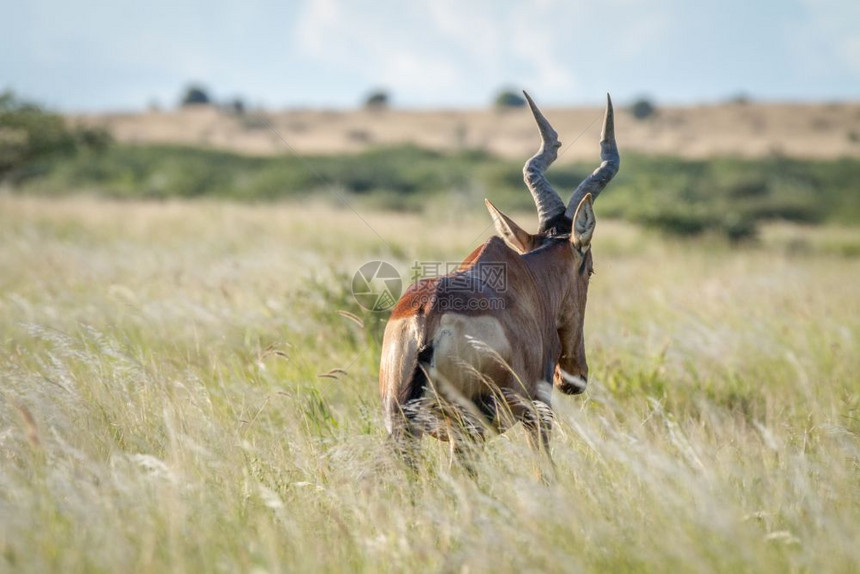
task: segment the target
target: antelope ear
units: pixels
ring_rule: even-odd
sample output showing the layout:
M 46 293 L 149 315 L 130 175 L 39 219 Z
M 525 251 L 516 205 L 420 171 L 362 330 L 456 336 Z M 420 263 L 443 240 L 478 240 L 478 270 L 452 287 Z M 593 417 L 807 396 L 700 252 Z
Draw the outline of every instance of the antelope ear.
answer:
M 495 207 L 489 200 L 485 199 L 485 203 L 493 220 L 496 231 L 509 246 L 520 253 L 526 253 L 532 249 L 534 244 L 534 240 L 533 236 L 521 228 L 510 218 Z
M 583 253 L 590 247 L 590 243 L 596 226 L 596 221 L 593 209 L 592 195 L 588 192 L 580 202 L 576 210 L 573 220 L 573 224 L 571 236 L 571 241 L 578 250 Z

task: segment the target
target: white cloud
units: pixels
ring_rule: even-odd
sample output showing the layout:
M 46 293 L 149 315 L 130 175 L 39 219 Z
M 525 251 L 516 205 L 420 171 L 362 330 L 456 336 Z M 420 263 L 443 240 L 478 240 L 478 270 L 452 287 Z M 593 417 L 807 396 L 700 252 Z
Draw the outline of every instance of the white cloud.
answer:
M 455 44 L 467 55 L 466 60 L 497 84 L 506 81 L 515 81 L 538 90 L 571 90 L 575 85 L 574 73 L 563 63 L 563 51 L 559 41 L 562 36 L 552 26 L 552 19 L 546 20 L 548 3 L 542 2 L 543 6 L 521 2 L 509 6 L 507 10 L 499 11 L 499 3 L 486 1 L 464 4 L 455 0 L 429 1 L 430 12 L 435 23 L 450 42 Z M 518 65 L 529 71 L 515 78 L 507 77 L 510 64 Z
M 436 40 L 434 28 L 423 28 L 418 24 L 424 19 L 418 11 L 401 12 L 401 3 L 383 2 L 364 6 L 342 0 L 314 0 L 307 3 L 297 19 L 294 29 L 297 47 L 302 53 L 324 64 L 336 67 L 346 73 L 356 74 L 369 83 L 376 83 L 413 92 L 431 89 L 453 88 L 463 73 L 452 61 L 433 49 Z
M 806 12 L 804 20 L 793 22 L 789 30 L 792 52 L 805 71 L 813 76 L 827 76 L 837 71 L 844 73 L 860 74 L 860 38 L 857 31 L 860 26 L 860 3 L 855 1 L 835 0 L 800 0 Z
M 523 85 L 545 94 L 560 94 L 568 98 L 578 91 L 577 63 L 604 57 L 610 59 L 636 53 L 644 44 L 655 41 L 664 30 L 667 20 L 661 5 L 645 7 L 627 0 L 607 0 L 598 5 L 581 0 L 569 1 L 556 0 L 497 2 L 486 0 L 463 2 L 456 0 L 419 0 L 405 4 L 388 0 L 374 3 L 339 0 L 308 0 L 293 27 L 297 46 L 303 55 L 345 73 L 358 75 L 369 83 L 383 83 L 410 100 L 454 101 L 448 96 L 457 89 L 460 102 L 485 103 L 489 91 L 507 83 Z M 614 42 L 605 41 L 604 34 L 611 34 Z

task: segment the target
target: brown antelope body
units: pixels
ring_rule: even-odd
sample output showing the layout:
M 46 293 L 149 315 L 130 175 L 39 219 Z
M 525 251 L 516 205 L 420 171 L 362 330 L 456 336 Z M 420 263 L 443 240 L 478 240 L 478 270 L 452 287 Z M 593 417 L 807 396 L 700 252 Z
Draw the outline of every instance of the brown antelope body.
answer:
M 609 97 L 602 134 L 600 167 L 577 187 L 566 206 L 543 175 L 562 145 L 553 129 L 526 93 L 543 141 L 538 153 L 524 165 L 524 180 L 536 202 L 540 224 L 537 234 L 529 234 L 487 201 L 498 234 L 469 255 L 454 274 L 418 281 L 407 290 L 393 310 L 384 334 L 379 379 L 387 430 L 400 444 L 425 432 L 453 444 L 461 438 L 481 438 L 489 427 L 501 431 L 520 420 L 529 430 L 532 443 L 538 448 L 547 446 L 552 420 L 540 414 L 549 412 L 551 389 L 549 382 L 566 395 L 584 392 L 588 374 L 583 335 L 584 312 L 592 262 L 590 243 L 595 226 L 592 202 L 618 170 L 620 159 L 615 142 L 613 112 Z

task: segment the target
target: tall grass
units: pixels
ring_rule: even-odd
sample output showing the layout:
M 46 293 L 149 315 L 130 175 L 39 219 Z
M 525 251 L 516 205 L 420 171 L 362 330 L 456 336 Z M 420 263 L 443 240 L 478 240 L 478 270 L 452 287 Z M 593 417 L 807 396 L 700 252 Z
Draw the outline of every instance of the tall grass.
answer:
M 418 476 L 411 480 L 386 448 L 375 382 L 382 316 L 363 313 L 351 299 L 348 286 L 354 270 L 367 259 L 385 258 L 408 272 L 412 259 L 459 258 L 489 233 L 487 217 L 439 212 L 422 215 L 362 214 L 385 242 L 349 211 L 317 206 L 115 202 L 91 199 L 45 199 L 0 195 L 0 552 L 0 571 L 272 572 L 303 571 L 653 571 L 856 571 L 860 565 L 860 442 L 860 300 L 856 229 L 767 227 L 758 245 L 739 248 L 713 238 L 683 243 L 667 241 L 624 224 L 599 219 L 586 329 L 592 381 L 582 397 L 556 397 L 557 428 L 551 444 L 558 477 L 550 486 L 536 482 L 526 436 L 519 428 L 491 442 L 477 464 L 476 481 L 450 467 L 446 446 L 425 439 Z M 364 326 L 338 312 L 356 313 Z

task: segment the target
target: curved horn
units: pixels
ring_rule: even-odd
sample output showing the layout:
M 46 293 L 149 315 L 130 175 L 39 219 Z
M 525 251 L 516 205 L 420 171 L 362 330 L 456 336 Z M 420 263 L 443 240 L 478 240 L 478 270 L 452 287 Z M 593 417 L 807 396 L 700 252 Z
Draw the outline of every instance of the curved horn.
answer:
M 620 164 L 620 157 L 615 139 L 613 106 L 609 95 L 607 92 L 607 104 L 600 144 L 601 148 L 601 159 L 603 163 L 576 188 L 567 206 L 566 215 L 572 218 L 578 206 L 586 194 L 590 193 L 594 200 L 619 170 Z
M 539 229 L 542 233 L 548 226 L 549 222 L 565 212 L 564 203 L 545 177 L 544 173 L 557 158 L 558 149 L 561 145 L 557 133 L 543 115 L 527 92 L 522 91 L 538 125 L 541 137 L 541 145 L 537 153 L 526 162 L 523 168 L 523 178 L 536 204 L 539 220 Z

